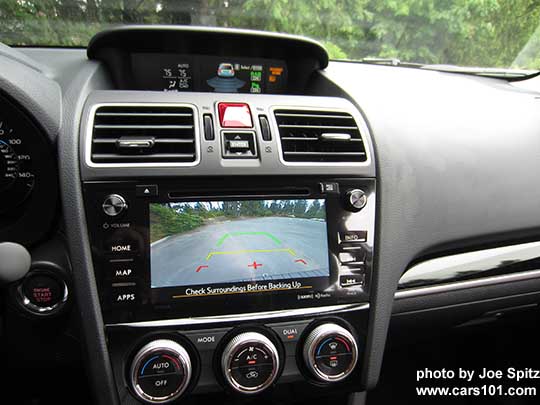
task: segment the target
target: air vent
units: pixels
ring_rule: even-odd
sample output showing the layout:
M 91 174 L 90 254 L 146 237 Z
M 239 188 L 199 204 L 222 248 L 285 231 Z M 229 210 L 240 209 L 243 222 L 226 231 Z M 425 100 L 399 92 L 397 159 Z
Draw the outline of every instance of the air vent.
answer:
M 196 146 L 194 109 L 186 106 L 126 105 L 127 106 L 103 106 L 98 108 L 95 113 L 93 125 L 91 153 L 91 160 L 95 163 L 116 163 L 121 164 L 154 163 L 189 164 L 196 161 Z
M 275 116 L 279 130 L 283 155 L 283 159 L 288 162 L 333 163 L 354 163 L 366 161 L 367 157 L 365 147 L 358 127 L 354 119 L 349 113 L 341 112 L 294 110 L 275 110 Z

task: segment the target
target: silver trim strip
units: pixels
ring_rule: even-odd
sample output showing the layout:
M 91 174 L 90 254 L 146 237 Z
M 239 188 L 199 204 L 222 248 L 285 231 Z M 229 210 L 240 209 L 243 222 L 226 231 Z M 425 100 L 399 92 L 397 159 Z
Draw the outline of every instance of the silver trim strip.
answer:
M 84 162 L 88 167 L 97 168 L 120 168 L 139 167 L 143 168 L 148 167 L 188 167 L 197 166 L 201 160 L 199 118 L 199 113 L 197 108 L 194 104 L 182 103 L 150 103 L 110 102 L 93 104 L 88 113 L 88 117 L 86 129 L 84 133 L 85 138 L 84 143 Z M 156 162 L 134 163 L 97 163 L 93 162 L 91 157 L 92 143 L 92 136 L 96 112 L 99 107 L 181 107 L 190 108 L 193 113 L 195 149 L 195 160 L 192 162 Z M 158 126 L 162 128 L 165 126 Z
M 523 281 L 540 278 L 540 270 L 532 270 L 525 272 L 498 276 L 488 277 L 480 279 L 463 281 L 431 286 L 406 289 L 397 291 L 395 295 L 395 299 L 402 299 L 434 294 L 449 292 L 465 289 L 481 287 L 513 282 Z
M 148 321 L 128 323 L 106 324 L 105 327 L 132 327 L 136 328 L 157 327 L 195 325 L 199 325 L 213 323 L 226 323 L 259 320 L 263 320 L 287 317 L 294 317 L 318 315 L 328 314 L 336 312 L 347 312 L 357 310 L 369 309 L 369 303 L 360 303 L 356 304 L 345 304 L 321 307 L 294 309 L 241 314 L 177 319 Z
M 410 268 L 401 278 L 399 284 L 405 286 L 410 283 L 416 283 L 425 280 L 439 280 L 440 284 L 423 287 L 414 287 L 396 292 L 395 298 L 405 298 L 435 293 L 453 291 L 463 289 L 531 279 L 540 278 L 540 269 L 508 274 L 461 281 L 453 281 L 461 275 L 475 273 L 479 274 L 497 268 L 501 268 L 507 265 L 530 260 L 540 257 L 540 242 L 532 242 L 481 250 L 437 258 L 420 263 Z
M 480 250 L 437 258 L 425 261 L 410 268 L 404 273 L 400 280 L 399 284 L 405 286 L 410 283 L 418 282 L 424 280 L 439 280 L 443 282 L 446 280 L 450 281 L 464 274 L 482 273 L 483 272 L 540 257 L 540 242 L 532 242 L 523 244 L 510 245 L 496 248 Z

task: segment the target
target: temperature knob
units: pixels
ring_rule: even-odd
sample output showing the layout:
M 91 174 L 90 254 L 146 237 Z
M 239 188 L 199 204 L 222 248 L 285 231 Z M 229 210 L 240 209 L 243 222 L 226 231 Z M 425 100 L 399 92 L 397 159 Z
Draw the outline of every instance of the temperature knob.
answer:
M 179 344 L 171 340 L 162 339 L 151 342 L 141 348 L 134 358 L 130 371 L 132 388 L 137 397 L 142 400 L 151 403 L 157 404 L 166 403 L 174 400 L 181 396 L 189 384 L 192 374 L 192 364 L 188 352 Z
M 256 332 L 247 332 L 239 334 L 228 343 L 223 352 L 221 364 L 223 373 L 226 381 L 234 390 L 246 394 L 253 394 L 261 392 L 272 384 L 277 377 L 280 365 L 278 352 L 274 344 L 265 336 Z
M 335 382 L 345 379 L 353 370 L 356 364 L 358 356 L 358 350 L 356 342 L 352 334 L 346 329 L 336 324 L 328 323 L 316 327 L 308 336 L 305 342 L 303 353 L 304 360 L 308 368 L 315 378 L 324 382 Z

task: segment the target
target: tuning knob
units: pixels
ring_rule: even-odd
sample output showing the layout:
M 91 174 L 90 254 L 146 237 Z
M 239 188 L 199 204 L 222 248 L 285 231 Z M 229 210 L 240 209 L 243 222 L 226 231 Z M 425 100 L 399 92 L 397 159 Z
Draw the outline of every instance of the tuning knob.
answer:
M 106 197 L 102 205 L 103 212 L 110 217 L 114 217 L 119 215 L 126 210 L 127 210 L 128 206 L 125 199 L 121 195 L 115 194 L 111 194 Z
M 261 392 L 272 384 L 277 377 L 280 365 L 279 356 L 278 352 L 274 344 L 265 336 L 256 332 L 246 332 L 238 335 L 229 342 L 223 351 L 221 364 L 223 373 L 226 381 L 235 391 L 246 394 L 255 394 Z
M 359 211 L 364 208 L 367 203 L 367 196 L 363 190 L 359 189 L 353 189 L 346 192 L 345 200 L 346 204 L 349 210 L 354 211 Z
M 358 348 L 354 337 L 348 330 L 336 324 L 328 323 L 316 327 L 308 336 L 304 344 L 303 355 L 306 366 L 315 378 L 323 382 L 336 382 L 345 379 L 354 369 L 357 362 L 358 354 Z
M 187 351 L 179 344 L 174 341 L 165 339 L 161 339 L 149 343 L 140 349 L 133 360 L 130 372 L 132 389 L 138 398 L 146 402 L 157 404 L 168 403 L 180 397 L 189 384 L 192 374 L 192 365 L 190 357 Z

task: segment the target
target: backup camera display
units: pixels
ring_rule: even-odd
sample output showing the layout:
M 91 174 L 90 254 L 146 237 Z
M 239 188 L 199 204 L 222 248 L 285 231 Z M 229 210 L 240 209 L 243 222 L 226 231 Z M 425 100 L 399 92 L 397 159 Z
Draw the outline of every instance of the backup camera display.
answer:
M 325 199 L 289 199 L 282 200 L 202 201 L 198 202 L 156 203 L 150 204 L 151 272 L 151 288 L 198 286 L 202 287 L 186 289 L 186 295 L 204 295 L 205 291 L 215 291 L 209 287 L 216 284 L 227 287 L 218 290 L 231 293 L 248 291 L 242 288 L 246 283 L 261 282 L 261 291 L 287 289 L 293 289 L 303 283 L 284 283 L 283 280 L 299 280 L 309 278 L 329 277 L 330 271 L 329 266 Z

